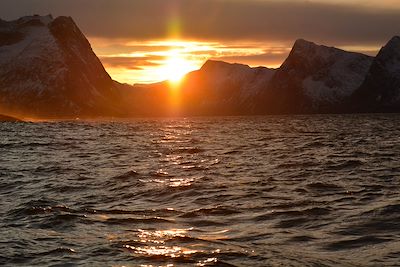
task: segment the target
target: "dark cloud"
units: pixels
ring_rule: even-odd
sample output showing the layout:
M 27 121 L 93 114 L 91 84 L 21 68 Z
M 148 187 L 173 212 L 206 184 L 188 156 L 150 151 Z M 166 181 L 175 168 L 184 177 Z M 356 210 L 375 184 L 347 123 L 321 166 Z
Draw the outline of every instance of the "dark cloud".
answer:
M 33 13 L 45 14 L 50 13 L 57 15 L 71 15 L 87 35 L 95 37 L 112 38 L 128 38 L 138 40 L 160 39 L 167 37 L 170 31 L 177 32 L 175 26 L 179 24 L 181 37 L 190 39 L 228 41 L 249 40 L 272 42 L 276 41 L 288 43 L 299 37 L 330 45 L 353 44 L 382 44 L 392 36 L 400 34 L 400 9 L 373 9 L 354 4 L 350 5 L 326 4 L 304 1 L 218 0 L 70 0 L 0 0 L 0 16 L 9 19 Z
M 138 57 L 126 57 L 118 56 L 112 57 L 108 56 L 106 57 L 100 57 L 100 59 L 105 66 L 107 67 L 118 68 L 122 68 L 130 70 L 140 70 L 144 68 L 145 67 L 152 67 L 159 66 L 159 63 L 153 62 L 157 60 L 162 60 L 165 58 L 163 57 L 154 56 Z
M 97 48 L 101 53 L 102 54 L 119 54 L 137 52 L 150 52 L 163 51 L 171 49 L 171 46 L 154 45 L 148 46 L 150 45 L 133 45 L 113 44 L 111 39 L 106 39 L 99 41 L 96 39 L 92 39 L 91 41 L 96 44 Z M 108 42 L 112 44 L 107 44 Z

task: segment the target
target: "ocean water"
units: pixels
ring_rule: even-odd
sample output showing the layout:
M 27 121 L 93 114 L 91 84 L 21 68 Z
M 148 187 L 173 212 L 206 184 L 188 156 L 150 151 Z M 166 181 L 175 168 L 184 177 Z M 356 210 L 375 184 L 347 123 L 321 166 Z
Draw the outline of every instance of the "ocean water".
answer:
M 0 124 L 0 265 L 9 266 L 400 266 L 400 114 L 378 115 L 334 115 L 145 119 L 122 121 L 77 121 Z

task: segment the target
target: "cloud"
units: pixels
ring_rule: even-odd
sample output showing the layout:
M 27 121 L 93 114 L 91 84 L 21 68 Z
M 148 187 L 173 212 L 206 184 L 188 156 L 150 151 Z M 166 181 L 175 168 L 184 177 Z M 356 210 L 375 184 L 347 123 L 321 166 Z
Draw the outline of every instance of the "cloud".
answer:
M 100 57 L 100 59 L 104 65 L 105 67 L 116 68 L 123 68 L 129 70 L 141 70 L 147 67 L 156 67 L 160 65 L 161 64 L 154 62 L 161 59 L 160 57 L 147 56 L 145 57 L 133 57 L 111 56 L 102 56 L 104 57 Z
M 285 59 L 291 48 L 274 46 L 265 46 L 261 43 L 253 43 L 237 45 L 237 44 L 226 43 L 223 45 L 219 43 L 183 42 L 177 42 L 161 41 L 157 42 L 153 41 L 139 46 L 131 43 L 118 43 L 114 42 L 113 46 L 117 47 L 123 53 L 108 53 L 108 45 L 103 45 L 101 49 L 102 51 L 100 58 L 105 67 L 113 74 L 117 71 L 122 75 L 121 70 L 129 71 L 128 79 L 132 81 L 135 75 L 139 81 L 142 74 L 148 81 L 150 75 L 145 75 L 150 71 L 162 73 L 162 69 L 164 69 L 171 55 L 178 55 L 183 58 L 195 69 L 200 68 L 203 63 L 208 59 L 213 59 L 236 63 L 248 64 L 252 66 L 266 65 L 276 67 Z M 107 40 L 101 40 L 101 44 L 108 44 Z M 140 46 L 140 52 L 137 51 Z M 137 71 L 134 74 L 133 70 Z
M 140 44 L 123 40 L 94 39 L 93 47 L 102 62 L 111 75 L 121 81 L 130 83 L 139 82 L 153 82 L 165 79 L 165 70 L 171 59 L 178 57 L 186 62 L 185 64 L 192 70 L 198 69 L 206 60 L 211 58 L 230 62 L 248 64 L 252 66 L 261 65 L 277 66 L 282 62 L 284 58 L 289 52 L 290 48 L 274 46 L 266 46 L 262 43 L 243 43 L 239 45 L 235 43 L 197 42 L 168 41 L 151 41 Z
M 56 15 L 71 15 L 87 35 L 94 37 L 111 38 L 126 38 L 136 40 L 142 40 L 161 39 L 171 37 L 181 37 L 186 39 L 227 41 L 248 40 L 270 42 L 284 42 L 289 43 L 298 38 L 303 38 L 331 45 L 366 44 L 374 44 L 386 42 L 392 35 L 400 34 L 400 12 L 398 8 L 388 8 L 390 2 L 382 1 L 388 4 L 378 8 L 369 5 L 363 5 L 358 1 L 353 0 L 352 4 L 341 4 L 336 1 L 332 0 L 328 4 L 318 2 L 298 1 L 236 0 L 112 0 L 18 0 L 17 6 L 14 0 L 1 0 L 0 7 L 0 17 L 13 18 L 32 13 L 52 13 Z
M 394 35 L 400 35 L 400 7 L 397 0 L 217 0 L 0 0 L 0 18 L 10 20 L 26 15 L 36 14 L 45 15 L 50 13 L 56 16 L 64 15 L 71 16 L 89 39 L 96 53 L 101 59 L 107 69 L 114 78 L 120 81 L 132 83 L 157 81 L 157 69 L 161 68 L 170 50 L 176 49 L 196 66 L 200 66 L 208 58 L 252 65 L 277 66 L 285 60 L 295 39 L 302 38 L 319 43 L 374 55 L 378 49 Z M 179 39 L 195 41 L 187 45 L 165 43 L 165 39 Z

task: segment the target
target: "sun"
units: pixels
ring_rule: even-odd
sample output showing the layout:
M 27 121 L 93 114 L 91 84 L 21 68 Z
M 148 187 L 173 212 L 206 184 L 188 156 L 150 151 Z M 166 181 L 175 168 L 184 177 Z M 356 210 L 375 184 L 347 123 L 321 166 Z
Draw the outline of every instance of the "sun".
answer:
M 165 66 L 166 76 L 169 81 L 175 82 L 179 82 L 188 71 L 190 67 L 188 62 L 183 59 L 184 58 L 176 57 L 172 57 L 167 60 L 167 61 Z
M 165 61 L 162 68 L 162 76 L 167 80 L 173 83 L 179 83 L 185 75 L 186 74 L 196 68 L 190 60 L 186 59 L 184 55 L 180 54 L 179 51 L 170 51 L 170 52 Z

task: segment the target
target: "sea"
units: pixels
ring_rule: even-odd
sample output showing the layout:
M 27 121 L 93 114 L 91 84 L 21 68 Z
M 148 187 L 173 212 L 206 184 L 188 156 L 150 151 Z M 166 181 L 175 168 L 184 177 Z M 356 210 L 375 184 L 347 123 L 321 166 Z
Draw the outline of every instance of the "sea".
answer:
M 291 266 L 400 266 L 400 114 L 359 114 L 355 115 L 319 115 L 232 117 L 160 118 L 92 121 L 88 120 L 0 123 L 0 266 Z

